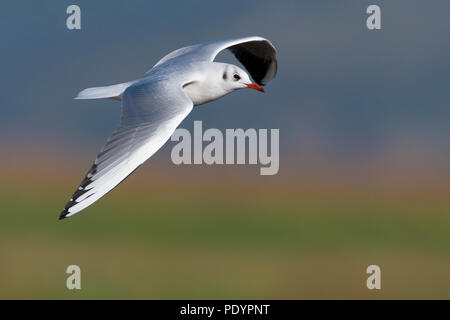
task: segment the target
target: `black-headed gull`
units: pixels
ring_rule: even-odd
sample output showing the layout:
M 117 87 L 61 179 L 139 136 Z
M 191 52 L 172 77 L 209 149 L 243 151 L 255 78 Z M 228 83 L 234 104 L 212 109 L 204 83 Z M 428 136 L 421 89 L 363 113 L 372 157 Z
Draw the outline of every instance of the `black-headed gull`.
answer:
M 184 118 L 189 114 L 193 107 L 215 100 L 237 89 L 250 88 L 264 92 L 262 86 L 275 77 L 277 70 L 276 50 L 269 40 L 259 37 L 245 37 L 241 38 L 204 43 L 175 50 L 164 57 L 140 79 L 120 84 L 103 87 L 89 88 L 80 92 L 75 99 L 89 99 L 110 98 L 122 101 L 122 114 L 120 126 L 109 138 L 97 157 L 92 167 L 60 215 L 60 219 L 71 216 L 92 204 L 116 186 L 164 145 Z M 218 53 L 225 49 L 230 50 L 249 72 L 256 83 L 251 81 L 247 73 L 237 66 L 213 61 Z

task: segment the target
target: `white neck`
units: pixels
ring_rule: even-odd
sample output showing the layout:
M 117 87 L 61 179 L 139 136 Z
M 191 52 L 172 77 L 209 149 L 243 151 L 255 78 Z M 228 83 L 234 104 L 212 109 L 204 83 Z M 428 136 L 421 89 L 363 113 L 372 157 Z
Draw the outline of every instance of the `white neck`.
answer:
M 183 87 L 184 91 L 192 101 L 195 107 L 196 106 L 218 99 L 223 96 L 230 92 L 227 91 L 216 83 L 212 81 L 194 81 L 187 84 Z

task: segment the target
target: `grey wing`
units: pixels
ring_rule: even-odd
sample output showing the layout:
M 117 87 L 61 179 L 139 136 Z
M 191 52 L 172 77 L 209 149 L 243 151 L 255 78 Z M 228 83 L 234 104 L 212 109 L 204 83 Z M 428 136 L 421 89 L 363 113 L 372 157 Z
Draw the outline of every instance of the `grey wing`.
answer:
M 60 215 L 60 219 L 70 216 L 89 206 L 115 187 L 166 143 L 176 128 L 192 109 L 192 102 L 185 94 L 181 87 L 166 82 L 131 85 L 123 94 L 122 109 L 122 118 L 120 127 L 112 134 L 100 152 L 91 168 L 77 190 L 69 201 Z
M 270 80 L 274 78 L 277 72 L 277 66 L 276 49 L 269 40 L 261 37 L 243 37 L 243 38 L 215 41 L 183 48 L 173 51 L 161 59 L 153 68 L 169 62 L 184 63 L 199 61 L 213 61 L 219 52 L 226 49 L 230 50 L 235 56 L 245 67 L 256 82 L 261 85 L 267 84 Z

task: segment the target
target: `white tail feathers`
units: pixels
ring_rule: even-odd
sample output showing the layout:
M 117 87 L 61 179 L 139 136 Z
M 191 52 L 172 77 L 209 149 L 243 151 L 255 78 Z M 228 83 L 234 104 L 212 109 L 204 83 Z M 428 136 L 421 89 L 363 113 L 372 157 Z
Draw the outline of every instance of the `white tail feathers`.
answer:
M 134 83 L 134 80 L 129 82 L 113 85 L 102 87 L 97 87 L 89 88 L 85 89 L 78 93 L 75 99 L 91 99 L 112 98 L 117 100 L 121 100 L 121 95 L 125 90 L 128 87 Z

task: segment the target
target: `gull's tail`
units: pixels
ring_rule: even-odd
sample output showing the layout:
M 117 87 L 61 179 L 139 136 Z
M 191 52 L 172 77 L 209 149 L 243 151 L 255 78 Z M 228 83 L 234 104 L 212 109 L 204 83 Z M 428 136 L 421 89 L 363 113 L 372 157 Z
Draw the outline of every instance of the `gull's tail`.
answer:
M 128 87 L 134 83 L 134 80 L 129 82 L 122 83 L 103 87 L 97 87 L 89 88 L 85 89 L 78 93 L 75 99 L 94 99 L 109 98 L 117 100 L 121 100 L 121 95 Z

